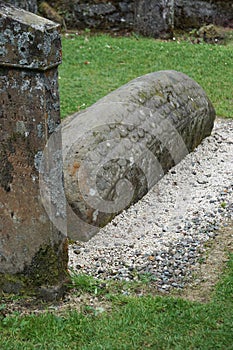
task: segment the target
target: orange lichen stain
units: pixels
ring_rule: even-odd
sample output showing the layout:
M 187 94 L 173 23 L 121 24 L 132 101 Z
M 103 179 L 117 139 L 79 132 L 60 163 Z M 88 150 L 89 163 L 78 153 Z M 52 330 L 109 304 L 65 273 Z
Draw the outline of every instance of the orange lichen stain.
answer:
M 71 176 L 75 176 L 77 172 L 78 168 L 79 170 L 80 164 L 80 162 L 79 164 L 76 160 L 71 167 L 70 165 L 69 172 Z
M 155 257 L 152 255 L 147 258 L 151 261 L 155 261 Z

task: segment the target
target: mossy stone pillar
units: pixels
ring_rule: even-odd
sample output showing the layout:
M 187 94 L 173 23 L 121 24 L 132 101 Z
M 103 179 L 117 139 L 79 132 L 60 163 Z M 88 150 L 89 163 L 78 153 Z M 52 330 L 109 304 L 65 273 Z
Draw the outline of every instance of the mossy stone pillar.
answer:
M 0 173 L 0 293 L 16 293 L 33 294 L 48 299 L 57 299 L 63 294 L 66 285 L 68 256 L 67 239 L 64 233 L 52 223 L 43 205 L 40 189 L 39 174 L 41 158 L 46 144 L 60 122 L 60 113 L 58 87 L 58 66 L 61 62 L 61 43 L 58 25 L 48 20 L 7 4 L 0 4 Z M 51 195 L 51 209 L 64 222 L 66 218 L 65 202 L 61 203 L 63 197 L 58 195 L 58 204 Z M 55 147 L 52 151 L 58 160 L 57 167 L 62 158 L 61 136 L 57 135 Z M 49 155 L 53 160 L 53 154 Z

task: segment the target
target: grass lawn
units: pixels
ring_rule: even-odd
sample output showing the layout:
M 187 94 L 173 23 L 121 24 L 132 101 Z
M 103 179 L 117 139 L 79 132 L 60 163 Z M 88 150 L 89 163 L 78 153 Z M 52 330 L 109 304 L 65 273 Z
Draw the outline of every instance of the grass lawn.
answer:
M 103 349 L 114 350 L 121 350 L 164 349 L 214 349 L 228 350 L 233 349 L 232 343 L 233 321 L 232 313 L 233 305 L 233 256 L 230 257 L 227 270 L 218 285 L 209 303 L 204 304 L 196 302 L 190 302 L 177 298 L 156 296 L 132 297 L 126 297 L 116 294 L 112 296 L 112 311 L 99 313 L 94 309 L 86 307 L 83 312 L 71 311 L 62 313 L 48 312 L 41 315 L 34 315 L 22 316 L 18 313 L 0 319 L 0 350 L 36 349 L 45 350 L 66 349 L 99 350 Z M 85 289 L 90 289 L 85 281 Z
M 60 312 L 50 311 L 37 315 L 33 314 L 21 316 L 19 312 L 7 313 L 7 303 L 0 303 L 0 350 L 7 350 L 46 350 L 65 349 L 100 350 L 173 349 L 222 349 L 233 349 L 233 297 L 233 255 L 229 255 L 229 261 L 224 273 L 208 303 L 193 302 L 174 297 L 145 295 L 140 297 L 124 296 L 118 286 L 114 293 L 103 293 L 103 297 L 111 303 L 111 310 L 99 310 L 86 306 L 79 312 L 74 310 Z M 134 37 L 114 38 L 106 35 L 92 36 L 87 33 L 81 36 L 71 35 L 67 38 L 63 38 L 63 64 L 60 68 L 59 75 L 62 116 L 65 116 L 90 105 L 106 94 L 135 77 L 154 71 L 169 69 L 174 69 L 185 73 L 197 81 L 206 91 L 215 106 L 218 116 L 233 117 L 233 46 L 216 46 L 204 44 L 194 45 L 187 42 L 162 42 Z M 78 277 L 73 280 L 81 293 L 87 292 L 95 298 L 98 289 L 91 280 Z
M 60 66 L 60 88 L 62 116 L 64 117 L 80 109 L 86 108 L 108 93 L 138 76 L 146 74 L 154 71 L 172 69 L 183 72 L 198 82 L 204 89 L 213 103 L 218 116 L 227 117 L 233 117 L 233 45 L 210 45 L 204 44 L 194 45 L 189 42 L 162 42 L 147 38 L 123 37 L 118 37 L 114 38 L 107 35 L 92 36 L 88 35 L 78 36 L 74 35 L 63 39 L 63 65 Z

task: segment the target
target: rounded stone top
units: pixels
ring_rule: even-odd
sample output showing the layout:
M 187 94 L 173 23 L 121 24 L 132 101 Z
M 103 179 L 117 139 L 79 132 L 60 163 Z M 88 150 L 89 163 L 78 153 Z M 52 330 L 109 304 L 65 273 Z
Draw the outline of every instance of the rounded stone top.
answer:
M 59 32 L 60 28 L 59 24 L 58 24 L 29 12 L 14 7 L 10 5 L 0 4 L 0 66 L 10 66 L 42 70 L 46 70 L 61 63 L 61 41 Z

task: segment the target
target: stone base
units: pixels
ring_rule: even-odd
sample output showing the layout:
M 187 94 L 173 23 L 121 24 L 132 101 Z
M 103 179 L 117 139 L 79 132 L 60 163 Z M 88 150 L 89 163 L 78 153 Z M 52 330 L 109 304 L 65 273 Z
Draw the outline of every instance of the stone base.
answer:
M 56 246 L 52 247 L 48 246 L 41 247 L 34 257 L 30 266 L 25 267 L 23 272 L 14 274 L 0 273 L 0 293 L 15 294 L 21 295 L 36 296 L 47 301 L 57 300 L 63 297 L 66 291 L 68 290 L 70 282 L 70 277 L 66 268 L 68 261 L 68 242 L 66 238 L 60 247 Z

